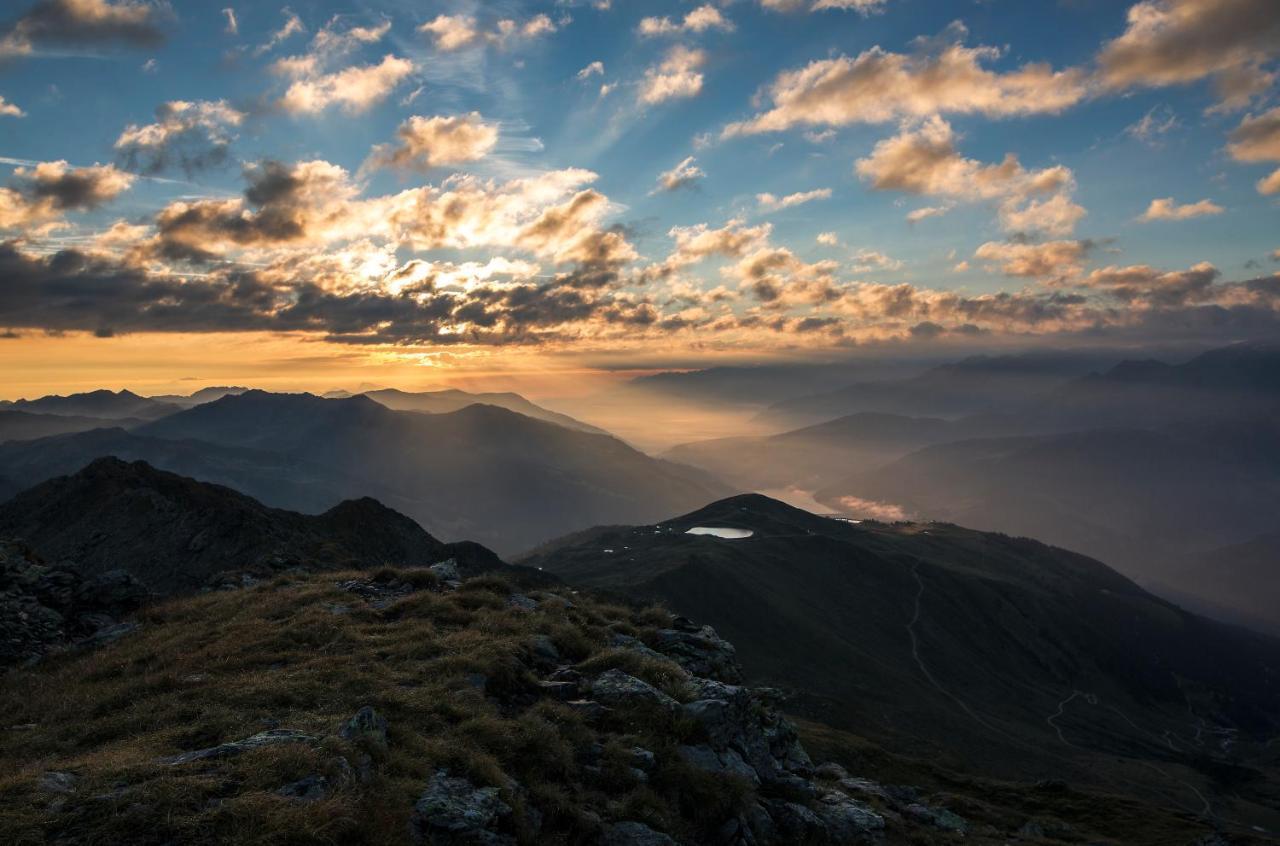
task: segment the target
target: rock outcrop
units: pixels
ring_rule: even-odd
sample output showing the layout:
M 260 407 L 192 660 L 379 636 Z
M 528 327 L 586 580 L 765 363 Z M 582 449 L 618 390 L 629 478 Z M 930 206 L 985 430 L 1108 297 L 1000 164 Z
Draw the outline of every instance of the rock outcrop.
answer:
M 46 564 L 20 541 L 0 539 L 0 668 L 36 660 L 48 652 L 77 645 L 108 641 L 131 631 L 132 624 L 121 623 L 118 618 L 136 609 L 151 597 L 146 587 L 136 579 L 121 570 L 106 571 L 87 579 L 71 567 Z

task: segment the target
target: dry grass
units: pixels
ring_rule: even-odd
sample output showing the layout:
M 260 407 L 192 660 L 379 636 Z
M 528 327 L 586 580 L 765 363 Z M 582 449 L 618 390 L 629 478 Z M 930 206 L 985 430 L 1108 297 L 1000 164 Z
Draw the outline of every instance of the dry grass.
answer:
M 604 818 L 648 819 L 695 842 L 711 818 L 742 801 L 744 787 L 707 778 L 680 763 L 673 744 L 680 727 L 638 719 L 593 729 L 568 707 L 528 695 L 536 680 L 527 665 L 533 635 L 550 637 L 566 661 L 597 671 L 617 666 L 679 696 L 686 677 L 676 665 L 607 648 L 612 630 L 644 635 L 671 619 L 665 611 L 603 604 L 564 591 L 564 602 L 526 613 L 507 605 L 512 586 L 497 578 L 474 579 L 455 592 L 436 592 L 434 578 L 388 571 L 381 579 L 412 579 L 419 590 L 378 611 L 336 583 L 362 574 L 284 577 L 251 589 L 172 601 L 143 612 L 141 630 L 93 653 L 49 658 L 40 666 L 10 673 L 0 687 L 0 840 L 17 845 L 59 841 L 93 843 L 387 844 L 404 841 L 411 807 L 432 772 L 441 767 L 502 791 L 516 811 L 515 831 L 523 842 L 535 842 L 532 808 L 544 819 L 537 842 L 588 842 Z M 321 737 L 317 745 L 277 745 L 220 760 L 170 766 L 157 759 L 248 737 L 275 726 Z M 389 720 L 389 744 L 355 745 L 336 736 L 340 724 L 367 704 Z M 276 795 L 280 787 L 315 774 L 337 786 L 325 799 L 308 803 Z M 658 754 L 658 766 L 647 785 L 621 765 L 620 749 L 646 747 Z M 64 796 L 40 789 L 40 779 L 51 770 L 77 776 L 75 792 Z

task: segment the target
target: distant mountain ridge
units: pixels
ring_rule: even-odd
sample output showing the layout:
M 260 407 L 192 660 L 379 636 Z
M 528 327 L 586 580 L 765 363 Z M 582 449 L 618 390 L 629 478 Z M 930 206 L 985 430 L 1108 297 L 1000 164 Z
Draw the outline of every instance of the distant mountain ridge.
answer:
M 178 406 L 144 397 L 127 390 L 115 392 L 106 389 L 66 396 L 50 395 L 31 400 L 0 401 L 0 410 L 8 409 L 40 414 L 49 414 L 119 420 L 128 418 L 155 419 L 179 410 Z
M 135 427 L 145 422 L 139 418 L 126 418 L 114 419 L 33 412 L 10 409 L 0 409 L 0 442 L 32 440 L 55 435 L 86 431 L 99 428 Z
M 472 538 L 503 553 L 515 552 L 558 534 L 595 523 L 650 518 L 724 495 L 730 490 L 702 471 L 648 457 L 612 437 L 577 431 L 492 406 L 474 404 L 446 415 L 394 411 L 367 397 L 328 400 L 308 394 L 284 395 L 250 390 L 171 415 L 131 431 L 101 430 L 0 446 L 0 475 L 25 486 L 74 470 L 105 454 L 147 462 L 206 481 L 229 484 L 274 506 L 307 511 L 323 510 L 343 499 L 370 496 L 416 519 L 437 535 L 455 539 Z
M 423 392 L 408 392 L 390 388 L 366 391 L 357 395 L 367 397 L 394 410 L 434 413 L 451 413 L 476 404 L 494 406 L 572 429 L 597 434 L 610 434 L 603 430 L 585 423 L 567 415 L 552 411 L 534 403 L 517 393 L 507 392 L 472 393 L 455 389 Z
M 94 576 L 113 569 L 125 569 L 155 591 L 167 593 L 193 590 L 207 584 L 211 578 L 228 570 L 268 574 L 292 566 L 373 568 L 381 565 L 424 566 L 450 557 L 449 547 L 428 534 L 410 519 L 370 499 L 346 501 L 315 517 L 268 507 L 228 488 L 199 482 L 137 462 L 102 457 L 73 475 L 55 478 L 20 493 L 0 507 L 0 536 L 21 537 L 49 561 L 73 561 L 82 573 Z
M 1085 355 L 1045 353 L 1028 353 L 1020 355 L 974 356 L 957 362 L 939 365 L 910 378 L 862 382 L 773 404 L 758 415 L 758 419 L 789 428 L 822 422 L 862 412 L 872 412 L 910 416 L 940 416 L 951 417 L 1003 411 L 1070 379 L 1083 376 L 1100 366 L 1114 363 L 1114 358 Z

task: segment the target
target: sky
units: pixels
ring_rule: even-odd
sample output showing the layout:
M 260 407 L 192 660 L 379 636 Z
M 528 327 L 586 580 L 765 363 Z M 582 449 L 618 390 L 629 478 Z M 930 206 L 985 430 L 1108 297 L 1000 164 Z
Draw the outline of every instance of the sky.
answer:
M 1104 344 L 1221 343 L 1280 335 L 1280 19 L 1273 0 L 725 0 L 718 2 L 325 2 L 259 3 L 47 0 L 5 3 L 0 25 L 0 392 L 7 398 L 106 385 L 168 391 L 230 381 L 285 387 L 530 385 L 550 391 L 581 390 L 645 369 L 937 350 Z

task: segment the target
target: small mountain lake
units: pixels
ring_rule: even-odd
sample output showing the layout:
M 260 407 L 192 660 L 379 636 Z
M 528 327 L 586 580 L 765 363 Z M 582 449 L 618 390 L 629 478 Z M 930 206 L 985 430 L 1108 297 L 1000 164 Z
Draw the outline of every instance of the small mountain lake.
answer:
M 743 539 L 751 537 L 754 533 L 752 530 L 726 527 L 707 527 L 699 526 L 688 529 L 685 534 L 698 535 L 705 535 L 712 536 L 724 539 Z

